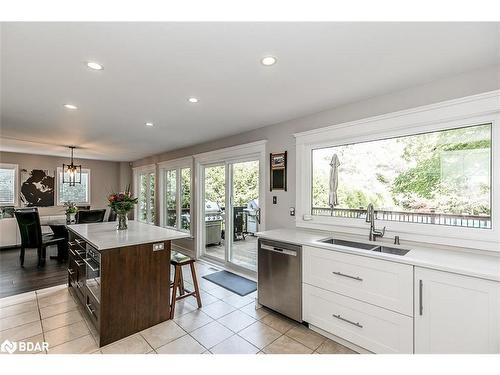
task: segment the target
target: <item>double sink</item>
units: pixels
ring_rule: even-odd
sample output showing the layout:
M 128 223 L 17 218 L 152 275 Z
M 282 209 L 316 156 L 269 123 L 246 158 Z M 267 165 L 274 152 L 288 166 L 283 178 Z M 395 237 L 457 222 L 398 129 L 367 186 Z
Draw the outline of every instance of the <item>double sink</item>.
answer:
M 329 238 L 318 241 L 320 242 L 328 244 L 336 245 L 363 250 L 402 256 L 406 255 L 410 250 L 378 245 L 363 243 L 344 240 L 332 238 Z

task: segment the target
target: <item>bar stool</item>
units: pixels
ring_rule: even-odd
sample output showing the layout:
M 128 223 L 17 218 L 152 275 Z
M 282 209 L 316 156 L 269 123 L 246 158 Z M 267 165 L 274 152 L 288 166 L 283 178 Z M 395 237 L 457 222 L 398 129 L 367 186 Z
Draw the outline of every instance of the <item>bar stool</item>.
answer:
M 174 318 L 175 308 L 176 301 L 190 296 L 194 296 L 197 301 L 198 308 L 202 307 L 201 297 L 199 291 L 195 267 L 195 260 L 189 257 L 177 252 L 173 251 L 171 254 L 171 259 L 170 264 L 175 267 L 174 277 L 174 281 L 171 283 L 171 287 L 173 287 L 171 305 L 171 309 L 170 318 L 173 319 Z M 194 288 L 195 290 L 191 292 L 186 293 L 184 286 L 184 282 L 182 272 L 182 266 L 184 266 L 189 264 L 191 272 Z M 177 289 L 179 289 L 180 294 L 177 298 Z

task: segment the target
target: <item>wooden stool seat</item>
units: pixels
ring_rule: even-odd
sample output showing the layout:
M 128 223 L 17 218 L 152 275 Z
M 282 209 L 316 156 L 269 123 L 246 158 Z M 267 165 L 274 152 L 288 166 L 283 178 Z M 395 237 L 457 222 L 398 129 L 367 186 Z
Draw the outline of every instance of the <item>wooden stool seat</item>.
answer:
M 170 318 L 173 319 L 174 317 L 176 301 L 187 297 L 192 296 L 196 298 L 198 307 L 200 308 L 202 307 L 201 298 L 198 285 L 195 266 L 195 259 L 189 257 L 185 255 L 178 252 L 172 251 L 170 264 L 175 267 L 174 277 L 174 281 L 171 283 L 171 287 L 173 287 L 171 303 L 171 307 Z M 195 290 L 190 292 L 186 293 L 184 286 L 184 282 L 182 272 L 182 267 L 187 265 L 191 266 L 190 267 L 193 283 L 193 285 Z M 177 289 L 179 289 L 179 296 L 177 296 Z

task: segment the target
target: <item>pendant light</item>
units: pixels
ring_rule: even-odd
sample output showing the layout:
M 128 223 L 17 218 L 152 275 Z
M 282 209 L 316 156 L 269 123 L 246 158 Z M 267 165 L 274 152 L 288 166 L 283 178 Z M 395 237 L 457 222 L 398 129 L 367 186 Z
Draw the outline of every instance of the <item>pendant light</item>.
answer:
M 63 183 L 68 184 L 70 186 L 74 186 L 77 184 L 81 184 L 81 165 L 75 165 L 73 155 L 75 146 L 67 146 L 70 148 L 71 152 L 70 165 L 63 164 Z

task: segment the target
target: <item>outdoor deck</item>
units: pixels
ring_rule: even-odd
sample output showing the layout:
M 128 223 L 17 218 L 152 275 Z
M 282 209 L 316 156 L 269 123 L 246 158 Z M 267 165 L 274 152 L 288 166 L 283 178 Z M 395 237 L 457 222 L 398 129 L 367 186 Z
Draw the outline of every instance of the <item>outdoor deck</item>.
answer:
M 257 238 L 248 234 L 244 240 L 234 241 L 232 248 L 232 262 L 235 264 L 251 270 L 256 272 L 257 266 Z M 207 246 L 205 251 L 207 255 L 213 256 L 219 259 L 224 259 L 224 245 L 225 247 L 224 240 L 222 240 L 222 245 L 215 245 Z

